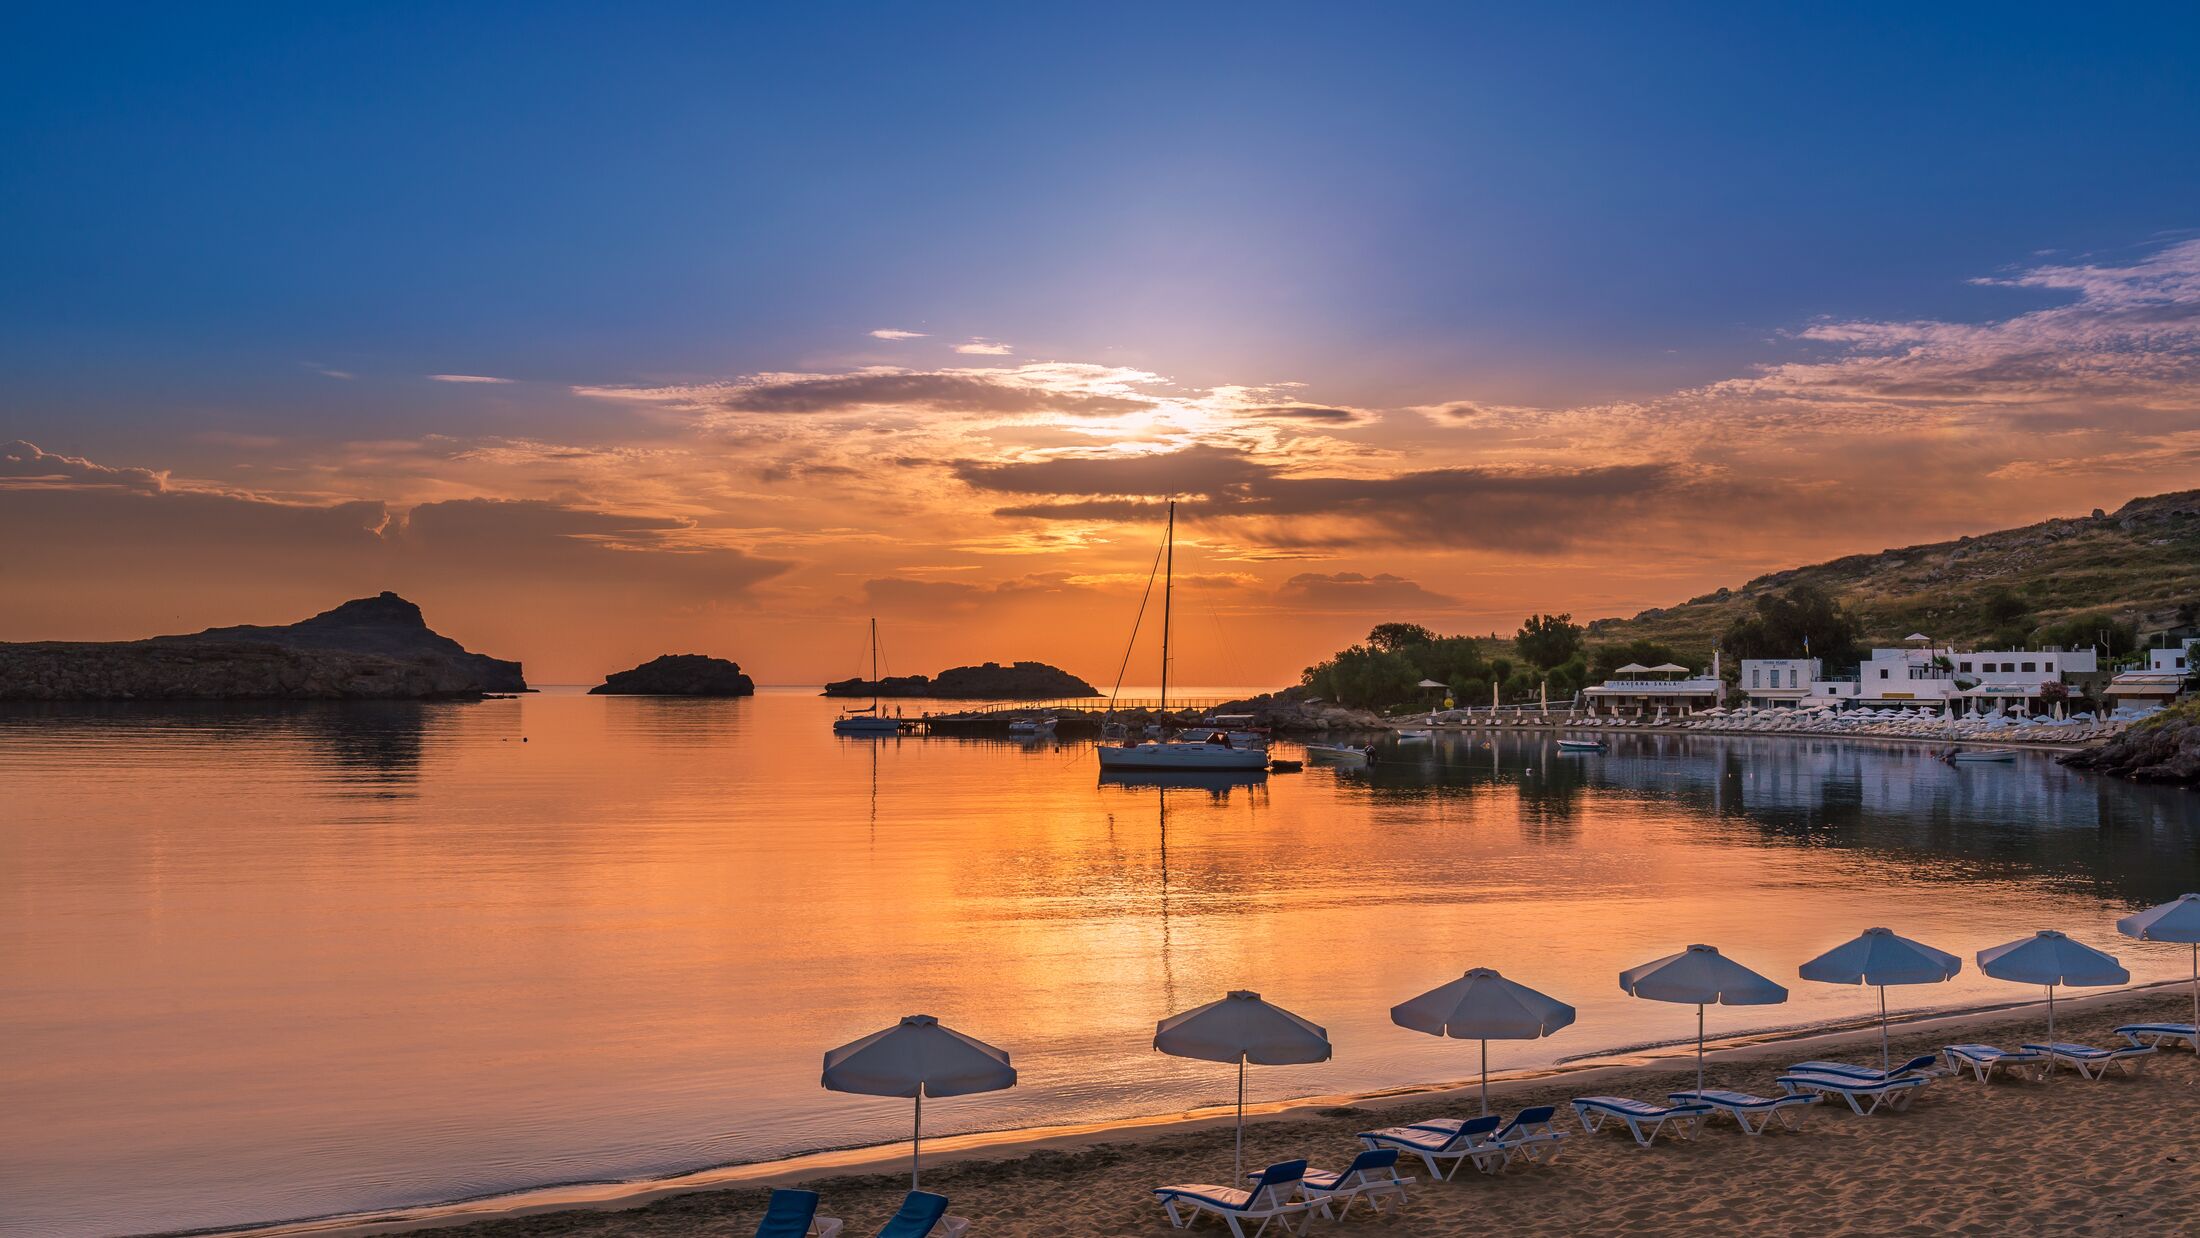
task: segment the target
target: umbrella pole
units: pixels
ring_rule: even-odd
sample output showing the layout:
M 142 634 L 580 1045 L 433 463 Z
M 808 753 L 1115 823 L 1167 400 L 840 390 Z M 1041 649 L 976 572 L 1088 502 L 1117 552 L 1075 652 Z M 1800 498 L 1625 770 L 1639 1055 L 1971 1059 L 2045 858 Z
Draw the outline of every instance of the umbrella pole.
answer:
M 921 1154 L 921 1113 L 922 1091 L 921 1085 L 915 1095 L 912 1153 L 912 1191 L 919 1189 Z
M 2195 943 L 2193 947 L 2193 982 L 2195 1025 L 2196 1029 L 2200 1029 L 2200 943 Z
M 2048 999 L 2048 1039 L 2050 1043 L 2055 1043 L 2054 1018 L 2055 1011 L 2054 1002 L 2054 985 L 2050 983 L 2047 987 Z
M 1889 1069 L 1891 1064 L 1888 1036 L 1888 1025 L 1885 994 L 1885 985 L 1878 986 L 1880 1012 L 1882 1027 L 1882 1068 L 1883 1072 Z
M 1242 1177 L 1243 1110 L 1246 1055 L 1241 1054 L 1239 1062 L 1237 1104 L 1237 1123 L 1233 1183 Z
M 1704 1085 L 1704 1007 L 1703 1003 L 1698 1003 L 1699 1026 L 1698 1033 L 1698 1052 L 1697 1091 L 1702 1092 Z

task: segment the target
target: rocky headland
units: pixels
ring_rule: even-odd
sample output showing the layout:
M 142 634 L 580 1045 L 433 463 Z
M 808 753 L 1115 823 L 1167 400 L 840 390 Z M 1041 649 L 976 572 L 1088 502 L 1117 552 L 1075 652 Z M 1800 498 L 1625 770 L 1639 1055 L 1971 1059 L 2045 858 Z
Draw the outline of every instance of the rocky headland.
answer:
M 377 596 L 350 601 L 298 623 L 278 626 L 243 625 L 133 641 L 0 643 L 0 700 L 179 700 L 448 699 L 527 690 L 520 663 L 477 654 L 427 627 L 418 605 L 386 591 Z
M 935 676 L 891 676 L 875 681 L 857 678 L 826 684 L 823 694 L 830 697 L 895 697 L 953 699 L 1068 699 L 1098 696 L 1097 689 L 1080 678 L 1045 663 L 1020 661 L 1006 666 L 995 662 L 946 669 Z
M 733 661 L 697 654 L 667 654 L 628 670 L 608 675 L 604 683 L 590 689 L 590 694 L 697 697 L 730 697 L 754 695 L 755 682 Z
M 2110 774 L 2138 781 L 2200 787 L 2200 701 L 2190 701 L 2143 721 L 2102 744 L 2065 756 L 2061 762 L 2069 767 Z

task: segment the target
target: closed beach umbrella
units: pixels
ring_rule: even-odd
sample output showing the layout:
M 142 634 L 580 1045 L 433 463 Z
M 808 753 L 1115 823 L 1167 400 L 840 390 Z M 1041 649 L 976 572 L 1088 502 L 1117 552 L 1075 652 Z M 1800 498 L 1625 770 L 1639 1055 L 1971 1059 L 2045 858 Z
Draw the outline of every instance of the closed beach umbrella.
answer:
M 1703 1088 L 1704 1007 L 1709 1004 L 1740 1005 L 1783 1004 L 1787 999 L 1787 990 L 1773 981 L 1721 955 L 1714 946 L 1696 944 L 1680 952 L 1619 973 L 1622 990 L 1638 998 L 1696 1005 L 1698 1009 L 1698 1089 Z
M 1575 1022 L 1575 1008 L 1530 988 L 1507 979 L 1493 969 L 1475 968 L 1455 980 L 1391 1008 L 1391 1020 L 1399 1026 L 1432 1035 L 1481 1041 L 1481 1111 L 1487 1115 L 1487 1044 L 1490 1039 L 1527 1040 L 1545 1037 Z
M 2125 935 L 2142 940 L 2192 944 L 2195 1027 L 2200 1030 L 2200 894 L 2188 893 L 2170 902 L 2121 919 L 2117 923 L 2118 930 Z
M 2047 985 L 2048 994 L 2048 1041 L 2054 1041 L 2054 990 L 2056 986 L 2102 986 L 2129 983 L 2129 974 L 2114 957 L 2081 943 L 2053 930 L 2040 930 L 2032 936 L 1978 952 L 1977 961 L 1981 971 L 1990 976 L 2012 982 Z
M 1960 958 L 1895 934 L 1889 929 L 1876 927 L 1868 929 L 1854 939 L 1802 965 L 1798 972 L 1803 979 L 1827 983 L 1872 985 L 1878 987 L 1882 1035 L 1883 1070 L 1890 1066 L 1885 986 L 1945 982 L 1960 972 Z
M 1242 1172 L 1242 1146 L 1245 1067 L 1248 1063 L 1268 1065 L 1306 1064 L 1329 1060 L 1332 1051 L 1324 1029 L 1290 1012 L 1262 1000 L 1258 993 L 1241 990 L 1228 993 L 1227 997 L 1158 1021 L 1153 1044 L 1158 1051 L 1174 1056 L 1207 1061 L 1236 1063 L 1238 1070 L 1237 1127 L 1234 1182 Z
M 829 1090 L 866 1095 L 913 1098 L 912 1191 L 919 1186 L 922 1099 L 926 1096 L 951 1097 L 1014 1087 L 1018 1077 L 1006 1052 L 945 1027 L 930 1015 L 905 1016 L 897 1025 L 826 1052 L 821 1083 Z

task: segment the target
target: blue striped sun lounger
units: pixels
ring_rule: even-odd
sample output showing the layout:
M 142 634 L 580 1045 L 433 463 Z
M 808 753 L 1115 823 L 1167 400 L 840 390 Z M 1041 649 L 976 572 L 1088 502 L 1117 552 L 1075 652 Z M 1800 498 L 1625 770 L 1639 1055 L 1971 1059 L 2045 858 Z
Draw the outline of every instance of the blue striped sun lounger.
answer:
M 771 1190 L 766 1212 L 756 1231 L 756 1238 L 836 1238 L 843 1226 L 841 1219 L 817 1216 L 820 1199 L 818 1193 L 805 1190 L 780 1188 Z
M 1792 1094 L 1807 1095 L 1819 1101 L 1830 1095 L 1840 1097 L 1859 1115 L 1868 1115 L 1883 1109 L 1894 1113 L 1907 1110 L 1916 1092 L 1929 1083 L 1930 1079 L 1919 1074 L 1876 1080 L 1841 1075 L 1803 1072 L 1784 1075 L 1777 1080 L 1781 1087 Z
M 1699 1133 L 1705 1120 L 1715 1112 L 1713 1105 L 1699 1102 L 1659 1105 L 1626 1097 L 1606 1096 L 1576 1097 L 1571 1103 L 1585 1132 L 1595 1133 L 1609 1123 L 1622 1123 L 1640 1146 L 1647 1147 L 1670 1125 L 1676 1137 L 1692 1137 Z
M 1326 1218 L 1341 1220 L 1349 1213 L 1353 1204 L 1365 1198 L 1371 1211 L 1380 1213 L 1407 1200 L 1406 1187 L 1415 1181 L 1397 1174 L 1398 1151 L 1394 1149 L 1363 1149 L 1342 1172 L 1309 1168 L 1304 1171 L 1301 1182 L 1304 1197 Z M 1256 1173 L 1247 1176 L 1257 1180 L 1263 1175 Z M 1342 1204 L 1333 1211 L 1331 1206 Z
M 2127 1075 L 2136 1076 L 2142 1073 L 2148 1059 L 2159 1051 L 2153 1046 L 2128 1045 L 2107 1049 L 2067 1042 L 2056 1042 L 2045 1044 L 2025 1044 L 2025 1050 L 2045 1054 L 2050 1060 L 2049 1073 L 2058 1065 L 2068 1065 L 2077 1070 L 2084 1079 L 2098 1079 L 2106 1076 L 2112 1068 L 2120 1067 Z
M 1555 1126 L 1556 1110 L 1554 1106 L 1534 1106 L 1525 1108 L 1489 1136 L 1474 1163 L 1486 1172 L 1496 1172 L 1509 1167 L 1516 1158 L 1545 1163 L 1558 1159 L 1565 1134 Z M 1457 1119 L 1441 1119 L 1415 1125 L 1424 1130 L 1448 1132 L 1463 1128 L 1469 1122 Z
M 1708 1089 L 1668 1093 L 1668 1101 L 1677 1105 L 1704 1104 L 1733 1117 L 1747 1135 L 1760 1135 L 1776 1118 L 1786 1129 L 1797 1129 L 1796 1115 L 1814 1103 L 1811 1097 L 1790 1093 L 1775 1097 L 1762 1097 L 1729 1090 Z
M 2114 1029 L 2114 1033 L 2124 1037 L 2135 1046 L 2159 1048 L 2177 1041 L 2183 1041 L 2188 1046 L 2200 1052 L 2200 1032 L 2193 1024 L 2152 1023 L 2127 1025 Z
M 958 1238 L 968 1230 L 970 1223 L 966 1218 L 946 1216 L 949 1201 L 944 1196 L 922 1191 L 910 1191 L 894 1216 L 877 1231 L 876 1238 L 928 1238 L 937 1231 L 941 1238 Z
M 1502 1121 L 1498 1115 L 1486 1115 L 1472 1119 L 1439 1121 L 1361 1132 L 1357 1137 L 1370 1149 L 1389 1149 L 1422 1158 L 1433 1178 L 1450 1179 L 1472 1157 L 1481 1168 L 1485 1157 L 1502 1164 L 1503 1152 L 1490 1144 Z M 1448 1159 L 1454 1163 L 1449 1173 L 1444 1172 L 1437 1162 Z
M 2043 1078 L 2049 1065 L 2048 1055 L 2033 1050 L 2010 1051 L 1986 1044 L 1968 1043 L 1947 1046 L 1943 1051 L 1952 1070 L 1959 1075 L 1968 1068 L 1979 1082 L 1988 1082 L 1996 1072 L 2005 1072 L 2025 1078 Z
M 1938 1074 L 1937 1065 L 1939 1058 L 1933 1054 L 1923 1054 L 1889 1070 L 1851 1064 L 1816 1060 L 1798 1063 L 1790 1067 L 1788 1073 L 1795 1074 L 1837 1075 L 1879 1081 L 1917 1075 L 1933 1076 Z
M 1241 1223 L 1258 1219 L 1260 1225 L 1252 1231 L 1252 1238 L 1257 1238 L 1272 1220 L 1288 1231 L 1290 1217 L 1311 1211 L 1314 1205 L 1300 1197 L 1307 1161 L 1297 1160 L 1274 1164 L 1257 1174 L 1252 1189 L 1241 1189 L 1210 1184 L 1188 1184 L 1157 1188 L 1152 1192 L 1162 1204 L 1173 1226 L 1185 1229 L 1202 1214 L 1213 1214 L 1225 1222 L 1234 1238 L 1248 1238 Z

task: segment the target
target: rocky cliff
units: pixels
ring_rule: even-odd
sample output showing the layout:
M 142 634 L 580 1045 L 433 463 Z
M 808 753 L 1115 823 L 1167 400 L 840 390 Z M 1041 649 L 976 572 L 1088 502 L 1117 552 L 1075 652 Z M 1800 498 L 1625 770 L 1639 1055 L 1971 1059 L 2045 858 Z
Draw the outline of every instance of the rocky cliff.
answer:
M 704 697 L 748 696 L 754 693 L 754 681 L 733 661 L 697 654 L 661 656 L 634 668 L 609 675 L 603 684 L 590 689 L 590 694 Z
M 292 625 L 213 628 L 199 633 L 123 642 L 0 643 L 0 700 L 424 699 L 473 697 L 488 693 L 527 690 L 520 664 L 476 654 L 427 627 L 419 607 L 391 592 L 355 600 Z
M 1097 696 L 1097 690 L 1084 680 L 1050 665 L 1032 661 L 1020 661 L 1008 666 L 993 662 L 944 670 L 937 676 L 888 677 L 875 682 L 858 678 L 826 684 L 823 695 L 849 697 L 923 697 L 947 699 L 1071 699 Z
M 2200 701 L 2191 701 L 2141 722 L 2104 744 L 2062 757 L 2062 763 L 2074 768 L 2106 773 L 2141 781 L 2200 787 Z

